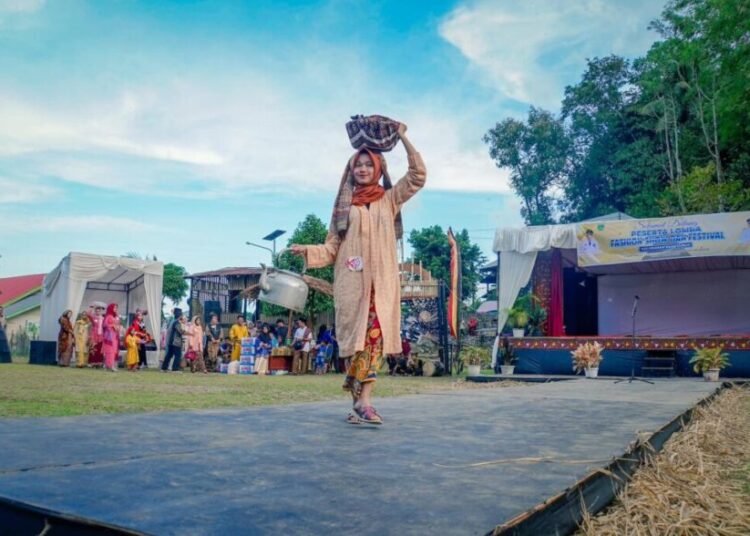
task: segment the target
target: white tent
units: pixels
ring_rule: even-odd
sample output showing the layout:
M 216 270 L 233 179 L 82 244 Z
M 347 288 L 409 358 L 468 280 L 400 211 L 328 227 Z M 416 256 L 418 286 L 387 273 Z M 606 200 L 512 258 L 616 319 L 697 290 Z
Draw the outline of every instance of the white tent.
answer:
M 55 341 L 59 330 L 58 317 L 66 310 L 72 310 L 75 318 L 80 311 L 87 309 L 89 304 L 94 301 L 117 304 L 119 314 L 126 317 L 137 309 L 147 309 L 150 313 L 146 318 L 149 330 L 159 344 L 162 296 L 163 262 L 119 257 L 70 252 L 44 279 L 42 295 L 40 329 L 40 340 Z

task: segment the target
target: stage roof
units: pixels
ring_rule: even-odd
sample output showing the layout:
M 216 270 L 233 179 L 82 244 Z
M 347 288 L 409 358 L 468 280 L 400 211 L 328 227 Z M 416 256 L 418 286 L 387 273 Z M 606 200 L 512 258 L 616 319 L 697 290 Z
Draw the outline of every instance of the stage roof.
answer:
M 496 230 L 493 248 L 494 252 L 527 255 L 554 249 L 561 249 L 566 263 L 596 274 L 645 273 L 664 271 L 690 271 L 740 269 L 750 268 L 750 212 L 740 212 L 692 215 L 658 218 L 635 219 L 625 214 L 618 212 L 576 223 L 516 228 L 500 228 Z M 587 251 L 587 241 L 595 247 Z

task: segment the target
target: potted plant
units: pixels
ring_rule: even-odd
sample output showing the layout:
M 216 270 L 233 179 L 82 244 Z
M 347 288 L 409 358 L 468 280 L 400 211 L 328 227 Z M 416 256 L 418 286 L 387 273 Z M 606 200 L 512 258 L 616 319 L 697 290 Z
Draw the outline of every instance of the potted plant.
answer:
M 524 336 L 526 326 L 528 323 L 528 315 L 526 311 L 520 308 L 515 307 L 510 309 L 509 314 L 509 319 L 512 329 L 513 337 L 520 338 Z
M 700 348 L 693 346 L 695 353 L 690 362 L 693 366 L 694 371 L 699 374 L 702 373 L 705 381 L 719 381 L 719 373 L 721 369 L 730 365 L 728 354 L 723 352 L 723 346 L 718 346 L 714 348 Z
M 515 363 L 517 362 L 518 358 L 512 345 L 508 337 L 506 335 L 503 339 L 501 354 L 502 364 L 500 367 L 502 375 L 511 375 L 514 373 Z
M 581 370 L 585 370 L 585 376 L 589 378 L 596 378 L 598 375 L 599 364 L 603 359 L 602 353 L 603 347 L 597 342 L 592 343 L 588 342 L 580 345 L 571 353 L 573 357 L 573 368 L 576 373 Z
M 467 346 L 460 351 L 459 357 L 463 364 L 466 365 L 468 370 L 467 375 L 470 376 L 479 376 L 482 365 L 489 363 L 489 351 L 488 349 L 476 346 Z
M 547 310 L 540 306 L 533 306 L 528 312 L 528 321 L 526 330 L 529 336 L 544 336 L 545 332 L 545 324 L 547 320 Z M 534 295 L 533 299 L 539 301 Z
M 512 308 L 508 309 L 508 322 L 513 331 L 513 337 L 519 338 L 524 336 L 527 331 L 531 335 L 542 335 L 542 326 L 546 320 L 547 314 L 543 307 L 540 306 L 540 299 L 532 293 L 527 293 L 517 299 Z

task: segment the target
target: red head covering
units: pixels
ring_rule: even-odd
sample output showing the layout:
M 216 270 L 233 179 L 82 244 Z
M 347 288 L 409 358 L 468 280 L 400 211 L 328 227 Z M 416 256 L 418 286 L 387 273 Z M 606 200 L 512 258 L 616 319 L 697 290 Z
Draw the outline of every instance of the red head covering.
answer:
M 109 316 L 115 316 L 115 314 L 114 310 L 116 306 L 116 304 L 114 303 L 110 303 L 107 307 L 106 311 L 106 315 Z
M 355 183 L 355 188 L 352 197 L 352 205 L 361 206 L 371 203 L 378 200 L 384 196 L 386 190 L 378 183 L 382 174 L 382 168 L 380 155 L 366 148 L 362 148 L 354 157 L 352 161 L 352 168 L 361 154 L 368 154 L 373 163 L 373 182 L 367 185 L 360 185 Z
M 136 316 L 131 324 L 127 329 L 126 332 L 126 336 L 130 335 L 132 332 L 136 332 L 136 333 L 140 332 L 140 325 Z

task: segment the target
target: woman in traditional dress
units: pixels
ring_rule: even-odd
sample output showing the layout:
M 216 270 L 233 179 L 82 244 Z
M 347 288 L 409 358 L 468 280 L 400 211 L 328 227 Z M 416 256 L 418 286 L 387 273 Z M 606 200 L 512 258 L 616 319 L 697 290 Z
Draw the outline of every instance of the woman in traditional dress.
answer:
M 117 372 L 117 365 L 116 361 L 119 353 L 120 333 L 121 324 L 117 312 L 117 304 L 111 302 L 107 308 L 103 324 L 103 334 L 102 351 L 104 355 L 104 364 L 106 369 Z
M 62 367 L 68 367 L 71 360 L 75 341 L 73 327 L 71 320 L 72 316 L 72 310 L 66 310 L 61 316 L 58 321 L 60 325 L 60 330 L 58 336 L 58 365 Z
M 342 356 L 351 358 L 343 388 L 352 394 L 354 411 L 347 417 L 351 424 L 367 423 L 382 424 L 382 418 L 372 406 L 372 394 L 380 359 L 384 353 L 397 353 L 401 351 L 400 328 L 400 285 L 396 243 L 403 233 L 400 212 L 402 205 L 425 185 L 426 171 L 421 157 L 405 135 L 406 126 L 401 124 L 398 132 L 408 156 L 409 170 L 393 187 L 382 154 L 368 149 L 359 149 L 346 165 L 335 204 L 329 232 L 324 244 L 315 246 L 292 245 L 292 252 L 306 257 L 308 268 L 318 268 L 334 264 L 334 295 L 338 344 Z M 378 184 L 382 175 L 383 185 Z
M 76 365 L 78 368 L 82 368 L 88 364 L 89 348 L 89 332 L 91 324 L 85 311 L 80 313 L 74 327 L 75 346 L 76 358 Z
M 211 371 L 217 371 L 217 362 L 220 345 L 224 337 L 224 333 L 222 328 L 218 321 L 218 316 L 215 314 L 211 314 L 210 322 L 206 329 L 207 347 L 207 353 L 208 359 L 207 368 Z
M 202 321 L 199 315 L 195 315 L 192 320 L 188 328 L 189 332 L 187 353 L 193 352 L 194 356 L 190 363 L 191 372 L 200 372 L 207 373 L 203 356 L 204 352 L 204 333 Z
M 101 367 L 103 363 L 102 342 L 103 344 L 103 326 L 104 318 L 102 314 L 104 310 L 103 304 L 97 302 L 90 306 L 87 315 L 91 324 L 89 342 L 89 357 L 88 362 L 90 366 L 97 367 Z

